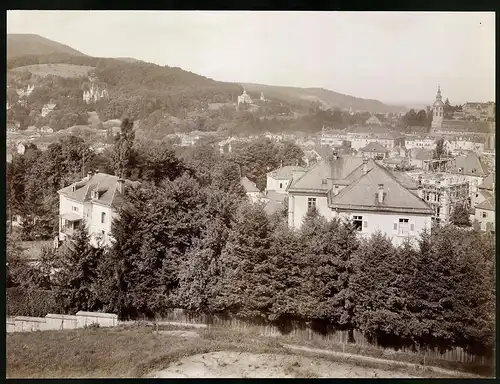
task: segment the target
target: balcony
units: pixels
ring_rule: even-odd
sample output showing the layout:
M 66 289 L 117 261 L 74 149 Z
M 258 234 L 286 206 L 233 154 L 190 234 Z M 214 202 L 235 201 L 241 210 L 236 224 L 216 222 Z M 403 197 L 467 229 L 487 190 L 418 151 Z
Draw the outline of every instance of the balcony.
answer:
M 83 217 L 75 213 L 67 213 L 59 216 L 59 226 L 60 230 L 59 239 L 61 240 L 65 240 L 69 237 L 71 238 L 79 228 L 81 228 Z

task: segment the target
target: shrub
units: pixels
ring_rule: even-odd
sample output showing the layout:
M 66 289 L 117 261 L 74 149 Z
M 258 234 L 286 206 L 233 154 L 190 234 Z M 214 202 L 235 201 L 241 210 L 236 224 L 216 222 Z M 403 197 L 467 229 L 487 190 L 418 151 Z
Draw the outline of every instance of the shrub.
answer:
M 7 316 L 28 316 L 43 317 L 50 313 L 63 313 L 60 306 L 57 303 L 53 292 L 49 290 L 37 290 L 18 287 L 7 288 Z

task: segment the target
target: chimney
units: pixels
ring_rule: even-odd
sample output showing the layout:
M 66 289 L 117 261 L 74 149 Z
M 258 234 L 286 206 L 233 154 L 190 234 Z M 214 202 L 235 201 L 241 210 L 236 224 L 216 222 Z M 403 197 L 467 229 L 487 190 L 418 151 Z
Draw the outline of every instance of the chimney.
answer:
M 119 193 L 123 194 L 124 192 L 124 184 L 125 180 L 120 178 L 120 179 L 117 180 L 117 184 L 116 188 Z
M 89 180 L 93 175 L 93 171 L 91 170 L 90 169 L 87 173 L 87 180 Z
M 368 161 L 365 157 L 363 160 L 363 174 L 366 175 L 368 171 L 368 164 L 367 166 Z
M 380 204 L 383 203 L 384 199 L 384 184 L 378 184 L 378 201 Z

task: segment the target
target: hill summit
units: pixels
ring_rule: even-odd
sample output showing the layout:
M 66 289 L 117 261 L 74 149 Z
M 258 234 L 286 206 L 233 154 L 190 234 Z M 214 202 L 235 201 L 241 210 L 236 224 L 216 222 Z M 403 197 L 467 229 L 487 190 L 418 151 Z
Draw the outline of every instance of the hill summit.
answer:
M 7 34 L 7 58 L 10 58 L 28 55 L 60 54 L 63 54 L 79 56 L 85 56 L 84 54 L 68 46 L 51 40 L 35 34 Z

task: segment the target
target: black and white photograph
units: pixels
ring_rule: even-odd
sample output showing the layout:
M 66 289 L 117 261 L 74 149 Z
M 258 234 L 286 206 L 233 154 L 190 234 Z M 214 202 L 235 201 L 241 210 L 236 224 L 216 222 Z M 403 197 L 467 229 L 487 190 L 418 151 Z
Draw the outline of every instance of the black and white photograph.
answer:
M 8 10 L 7 15 L 6 54 L 6 378 L 424 378 L 496 378 L 495 119 L 495 12 L 194 11 Z

